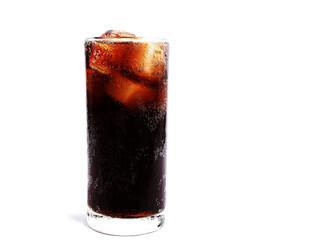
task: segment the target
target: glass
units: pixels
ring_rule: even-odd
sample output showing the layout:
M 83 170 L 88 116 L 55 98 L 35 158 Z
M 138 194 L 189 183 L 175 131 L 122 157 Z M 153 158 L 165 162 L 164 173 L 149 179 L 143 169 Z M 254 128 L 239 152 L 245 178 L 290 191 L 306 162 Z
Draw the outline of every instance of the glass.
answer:
M 85 40 L 86 74 L 88 146 L 88 209 L 87 218 L 89 226 L 93 229 L 103 233 L 115 235 L 137 235 L 155 231 L 163 226 L 164 222 L 166 171 L 165 167 L 166 155 L 166 129 L 167 99 L 168 41 L 161 39 L 129 38 L 90 38 Z

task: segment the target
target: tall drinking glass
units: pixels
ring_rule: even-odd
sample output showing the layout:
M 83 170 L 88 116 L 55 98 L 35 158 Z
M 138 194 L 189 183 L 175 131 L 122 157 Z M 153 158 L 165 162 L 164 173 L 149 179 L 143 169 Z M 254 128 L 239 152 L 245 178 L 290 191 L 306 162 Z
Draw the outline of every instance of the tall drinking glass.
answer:
M 167 83 L 168 61 L 168 41 L 161 39 L 150 39 L 122 36 L 114 38 L 89 38 L 85 40 L 87 107 L 88 153 L 88 209 L 87 218 L 89 226 L 96 231 L 114 235 L 137 235 L 155 231 L 164 225 L 166 170 L 165 171 L 166 150 Z

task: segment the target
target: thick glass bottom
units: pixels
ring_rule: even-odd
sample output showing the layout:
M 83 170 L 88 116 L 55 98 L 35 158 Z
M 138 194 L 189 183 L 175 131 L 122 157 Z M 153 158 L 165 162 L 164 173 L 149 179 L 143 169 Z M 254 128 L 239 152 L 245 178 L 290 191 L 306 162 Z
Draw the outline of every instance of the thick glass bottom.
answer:
M 96 231 L 106 234 L 113 235 L 128 236 L 135 235 L 139 235 L 153 232 L 157 230 L 163 226 L 165 217 L 163 212 L 148 217 L 134 218 L 118 218 L 107 216 L 94 212 L 92 209 L 88 208 L 87 213 L 87 220 L 89 227 Z

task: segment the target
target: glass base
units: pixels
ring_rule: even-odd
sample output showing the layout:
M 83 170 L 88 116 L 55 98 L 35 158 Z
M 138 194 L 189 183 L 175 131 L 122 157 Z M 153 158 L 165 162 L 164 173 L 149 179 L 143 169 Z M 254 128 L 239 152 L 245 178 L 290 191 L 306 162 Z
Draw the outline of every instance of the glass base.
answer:
M 164 224 L 165 217 L 164 216 L 164 212 L 159 213 L 148 217 L 136 218 L 117 218 L 104 215 L 94 212 L 92 209 L 88 208 L 87 213 L 87 220 L 89 227 L 96 231 L 106 234 L 113 235 L 126 236 L 139 235 L 153 232 L 161 228 Z

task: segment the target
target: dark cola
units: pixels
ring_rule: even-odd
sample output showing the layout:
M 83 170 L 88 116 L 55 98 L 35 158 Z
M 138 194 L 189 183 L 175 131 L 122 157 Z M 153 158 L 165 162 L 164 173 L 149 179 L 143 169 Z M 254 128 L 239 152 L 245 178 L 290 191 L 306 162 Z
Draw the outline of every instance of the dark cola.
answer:
M 111 217 L 128 218 L 134 218 L 151 216 L 162 212 L 165 207 L 165 186 L 166 130 L 167 76 L 168 44 L 164 42 L 152 41 L 146 41 L 124 32 L 110 31 L 85 43 L 86 59 L 87 118 L 88 122 L 88 206 L 94 212 Z

